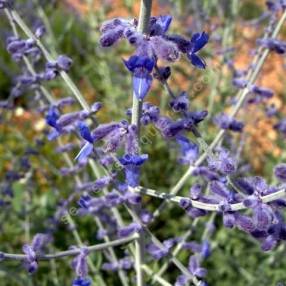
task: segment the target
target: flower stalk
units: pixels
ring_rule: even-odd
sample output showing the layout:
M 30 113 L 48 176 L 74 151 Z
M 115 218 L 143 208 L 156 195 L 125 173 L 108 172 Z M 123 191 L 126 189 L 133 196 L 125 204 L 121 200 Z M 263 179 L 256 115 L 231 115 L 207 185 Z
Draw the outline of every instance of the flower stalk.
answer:
M 135 242 L 135 266 L 137 274 L 137 286 L 144 286 L 144 279 L 143 275 L 142 266 L 144 263 L 144 251 L 145 247 L 144 238 L 144 234 L 145 233 L 141 232 L 138 239 Z M 152 0 L 141 0 L 140 13 L 138 23 L 137 32 L 144 34 L 148 33 L 150 16 L 151 16 L 152 4 Z M 133 94 L 132 114 L 131 123 L 137 126 L 137 139 L 138 143 L 140 142 L 139 137 L 140 139 L 140 120 L 142 109 L 143 100 L 136 97 L 135 92 Z M 140 209 L 140 207 L 137 208 Z

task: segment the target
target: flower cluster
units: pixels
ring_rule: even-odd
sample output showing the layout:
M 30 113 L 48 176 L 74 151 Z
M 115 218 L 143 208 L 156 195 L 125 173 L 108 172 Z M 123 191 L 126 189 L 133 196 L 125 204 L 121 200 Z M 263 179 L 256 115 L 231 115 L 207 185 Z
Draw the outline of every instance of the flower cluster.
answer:
M 206 68 L 206 62 L 197 54 L 207 43 L 210 37 L 204 32 L 195 34 L 189 39 L 176 35 L 168 34 L 168 32 L 172 19 L 169 15 L 154 17 L 150 18 L 148 33 L 144 34 L 137 31 L 138 20 L 128 20 L 117 18 L 104 22 L 101 27 L 101 37 L 100 42 L 103 47 L 107 47 L 111 46 L 124 37 L 136 50 L 135 54 L 123 63 L 132 74 L 133 78 L 133 89 L 134 93 L 139 100 L 143 100 L 148 93 L 151 87 L 153 78 L 152 73 L 155 69 L 156 77 L 165 80 L 169 77 L 170 72 L 166 74 L 166 70 L 158 67 L 158 60 L 171 63 L 179 60 L 181 54 L 186 54 L 188 58 L 195 67 L 202 69 Z

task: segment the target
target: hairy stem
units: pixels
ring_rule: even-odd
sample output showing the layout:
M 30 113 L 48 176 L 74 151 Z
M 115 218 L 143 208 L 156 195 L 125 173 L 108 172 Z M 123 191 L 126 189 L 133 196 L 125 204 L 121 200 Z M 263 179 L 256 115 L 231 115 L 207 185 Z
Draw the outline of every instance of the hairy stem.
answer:
M 133 235 L 128 237 L 115 240 L 108 242 L 87 247 L 87 250 L 90 252 L 98 251 L 102 251 L 111 247 L 119 246 L 125 244 L 129 243 L 133 241 L 138 238 L 138 237 L 137 233 Z M 61 258 L 69 256 L 75 256 L 81 253 L 81 249 L 79 248 L 75 249 L 69 250 L 58 252 L 58 253 L 43 255 L 38 255 L 37 258 L 39 260 L 48 260 Z M 14 254 L 2 252 L 0 252 L 0 254 L 1 258 L 6 259 L 23 260 L 27 259 L 27 255 L 23 254 Z
M 135 266 L 137 274 L 136 276 L 137 282 L 137 286 L 142 286 L 145 284 L 144 281 L 143 272 L 141 267 L 144 263 L 144 256 L 145 244 L 144 231 L 139 236 L 139 237 L 135 242 Z M 151 17 L 152 4 L 152 0 L 141 0 L 140 12 L 137 30 L 139 33 L 148 34 L 150 15 Z M 143 102 L 136 97 L 135 93 L 133 93 L 132 115 L 131 122 L 132 124 L 136 125 L 137 129 L 137 141 L 139 147 L 140 129 L 140 119 L 142 110 L 142 106 Z M 141 207 L 140 206 L 135 209 L 136 212 L 139 212 Z
M 164 202 L 170 201 L 179 204 L 181 200 L 185 200 L 190 202 L 190 206 L 191 205 L 196 208 L 209 211 L 220 211 L 220 207 L 219 204 L 211 204 L 193 200 L 187 197 L 178 196 L 168 193 L 159 192 L 155 190 L 145 188 L 140 186 L 140 187 L 130 189 L 131 191 L 139 193 L 158 198 L 164 200 Z M 286 194 L 286 190 L 284 189 L 283 189 L 276 192 L 266 195 L 260 197 L 260 198 L 263 203 L 267 203 L 272 202 L 279 199 L 284 198 Z M 230 211 L 236 211 L 246 209 L 246 208 L 242 202 L 238 203 L 234 203 L 229 205 L 230 207 Z

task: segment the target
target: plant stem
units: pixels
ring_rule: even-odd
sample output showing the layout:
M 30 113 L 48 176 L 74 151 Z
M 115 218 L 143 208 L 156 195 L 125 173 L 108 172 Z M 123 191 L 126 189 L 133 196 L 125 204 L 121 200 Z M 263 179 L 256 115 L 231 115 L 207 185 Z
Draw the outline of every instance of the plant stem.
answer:
M 87 250 L 90 252 L 97 251 L 101 251 L 109 248 L 112 247 L 118 246 L 129 243 L 137 239 L 139 235 L 135 234 L 133 235 L 128 237 L 115 240 L 105 243 L 94 245 L 87 247 Z M 81 249 L 79 248 L 76 249 L 68 250 L 59 252 L 54 254 L 40 255 L 36 256 L 38 260 L 48 260 L 66 257 L 69 256 L 75 256 L 81 253 Z M 24 254 L 15 254 L 0 252 L 2 258 L 7 259 L 21 260 L 25 260 L 28 256 Z
M 144 286 L 144 277 L 143 272 L 141 267 L 144 263 L 144 257 L 145 245 L 144 232 L 141 232 L 138 239 L 135 242 L 135 262 L 136 274 L 137 286 Z M 141 0 L 140 12 L 139 17 L 137 30 L 139 33 L 146 34 L 148 33 L 150 16 L 151 16 L 152 4 L 152 0 Z M 133 92 L 132 116 L 131 120 L 131 124 L 136 125 L 137 129 L 137 141 L 140 150 L 139 142 L 140 134 L 140 120 L 142 108 L 143 101 L 138 99 Z M 134 210 L 138 213 L 140 210 L 141 206 L 139 206 Z
M 154 236 L 148 227 L 142 224 L 140 219 L 137 214 L 133 212 L 130 208 L 127 207 L 127 209 L 130 214 L 137 223 L 141 225 L 142 229 L 147 233 L 151 240 L 156 246 L 160 248 L 164 248 L 164 246 L 157 237 Z M 190 279 L 192 280 L 192 281 L 195 285 L 199 285 L 199 282 L 197 278 L 191 274 L 191 273 L 177 258 L 172 256 L 173 255 L 169 255 L 170 257 L 170 259 L 179 270 Z
M 220 209 L 219 204 L 214 204 L 204 203 L 199 201 L 193 200 L 187 197 L 178 196 L 168 193 L 159 192 L 155 190 L 151 189 L 147 189 L 143 187 L 139 186 L 141 187 L 131 188 L 130 189 L 131 191 L 143 194 L 161 199 L 165 201 L 171 201 L 179 204 L 181 200 L 185 200 L 190 202 L 190 206 L 191 205 L 196 208 L 209 211 L 219 211 Z M 285 197 L 286 193 L 286 189 L 283 189 L 276 192 L 266 195 L 260 197 L 261 201 L 264 203 L 268 203 L 282 198 Z M 230 204 L 230 211 L 236 211 L 240 210 L 247 209 L 241 201 L 240 203 L 236 203 Z

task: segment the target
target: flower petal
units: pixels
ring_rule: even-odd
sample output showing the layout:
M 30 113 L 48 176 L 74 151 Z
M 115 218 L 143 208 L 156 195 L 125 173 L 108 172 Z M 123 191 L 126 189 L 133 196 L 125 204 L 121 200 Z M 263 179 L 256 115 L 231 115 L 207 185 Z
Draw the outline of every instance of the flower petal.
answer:
M 93 139 L 91 135 L 91 133 L 87 125 L 83 122 L 79 122 L 78 126 L 80 133 L 81 137 L 90 143 L 93 143 Z
M 151 87 L 152 82 L 152 78 L 150 74 L 146 73 L 135 73 L 133 76 L 133 89 L 136 96 L 139 100 L 143 100 L 147 94 Z
M 191 41 L 193 44 L 192 53 L 195 53 L 204 47 L 207 43 L 209 39 L 209 37 L 207 33 L 203 32 L 201 34 L 197 33 L 192 36 Z
M 78 154 L 75 158 L 75 160 L 79 160 L 77 161 L 81 162 L 85 161 L 92 152 L 93 150 L 93 145 L 91 143 L 87 142 L 82 148 Z
M 206 67 L 206 64 L 204 60 L 197 55 L 192 53 L 187 55 L 192 64 L 193 65 L 198 68 L 203 69 L 207 68 Z
M 166 33 L 169 28 L 170 25 L 172 21 L 172 16 L 168 15 L 162 15 L 164 16 L 159 16 L 158 20 L 157 21 L 157 22 L 161 27 L 163 31 L 163 33 Z

